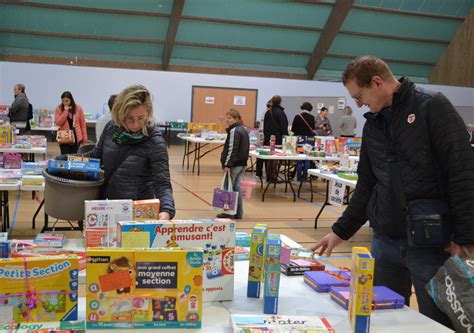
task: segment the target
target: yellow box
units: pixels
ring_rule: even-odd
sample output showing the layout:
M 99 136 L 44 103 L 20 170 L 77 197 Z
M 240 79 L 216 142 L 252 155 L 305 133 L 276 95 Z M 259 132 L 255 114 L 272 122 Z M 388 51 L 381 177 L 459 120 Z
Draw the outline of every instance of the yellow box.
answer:
M 136 249 L 87 248 L 87 303 L 86 307 L 87 319 L 87 328 L 201 328 L 202 312 L 203 250 L 161 249 Z
M 357 333 L 362 332 L 369 332 L 370 326 L 370 316 L 372 308 L 373 286 L 374 267 L 375 261 L 368 249 L 364 247 L 352 247 L 352 262 L 350 288 L 351 288 L 349 303 L 349 315 L 353 332 Z
M 248 282 L 247 289 L 247 297 L 258 298 L 260 297 L 260 291 L 261 285 L 263 278 L 265 254 L 265 246 L 266 242 L 267 230 L 268 226 L 265 224 L 256 224 L 252 232 L 251 237 L 250 255 L 249 264 Z
M 77 319 L 78 258 L 74 256 L 53 256 L 49 257 L 34 257 L 22 258 L 0 259 L 0 309 L 2 321 L 15 322 L 29 322 L 72 321 Z
M 140 221 L 149 220 L 158 220 L 159 218 L 160 207 L 160 203 L 159 199 L 150 199 L 146 200 L 141 200 L 133 201 L 133 214 L 134 220 Z

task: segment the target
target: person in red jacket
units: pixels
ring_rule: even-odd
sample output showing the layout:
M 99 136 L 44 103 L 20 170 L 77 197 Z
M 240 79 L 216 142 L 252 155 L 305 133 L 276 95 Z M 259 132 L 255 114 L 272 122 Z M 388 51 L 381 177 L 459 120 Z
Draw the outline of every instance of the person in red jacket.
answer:
M 80 105 L 76 104 L 70 91 L 64 91 L 61 96 L 62 103 L 58 105 L 55 111 L 55 122 L 59 129 L 60 130 L 68 130 L 72 129 L 74 131 L 75 143 L 71 145 L 65 144 L 60 144 L 61 155 L 77 153 L 79 145 L 87 141 L 87 132 L 85 119 L 83 110 Z

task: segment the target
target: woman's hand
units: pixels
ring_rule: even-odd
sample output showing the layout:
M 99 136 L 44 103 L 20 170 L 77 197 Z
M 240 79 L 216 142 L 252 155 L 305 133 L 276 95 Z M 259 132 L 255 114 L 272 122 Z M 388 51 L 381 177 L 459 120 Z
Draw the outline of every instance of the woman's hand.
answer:
M 159 215 L 159 220 L 170 220 L 171 218 L 169 213 L 167 212 L 160 212 Z

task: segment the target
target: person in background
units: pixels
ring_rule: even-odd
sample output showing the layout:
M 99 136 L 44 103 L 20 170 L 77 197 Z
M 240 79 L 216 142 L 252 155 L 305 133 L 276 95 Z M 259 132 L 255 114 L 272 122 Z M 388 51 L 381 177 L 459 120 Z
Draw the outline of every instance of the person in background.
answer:
M 261 118 L 260 122 L 258 122 L 259 126 L 258 125 L 259 133 L 259 139 L 258 138 L 259 145 L 263 145 L 264 144 L 264 121 L 266 113 L 271 109 L 272 105 L 272 103 L 270 99 L 266 104 L 266 109 Z M 261 178 L 263 177 L 263 172 L 264 160 L 260 159 L 256 159 L 256 177 Z
M 14 85 L 14 100 L 9 109 L 9 113 L 8 115 L 11 123 L 14 124 L 19 122 L 24 123 L 27 127 L 23 128 L 18 127 L 22 130 L 29 128 L 28 123 L 28 113 L 30 104 L 27 95 L 26 97 L 25 89 L 26 89 L 24 84 L 19 83 L 19 84 Z
M 307 137 L 305 136 L 314 137 L 315 133 L 315 119 L 311 112 L 313 108 L 312 104 L 308 102 L 304 102 L 300 107 L 302 111 L 301 113 L 295 116 L 290 130 L 295 134 L 293 135 Z M 312 161 L 298 161 L 296 165 L 296 175 L 297 183 L 307 179 L 307 171 L 310 167 Z
M 225 173 L 230 173 L 233 190 L 234 192 L 238 192 L 238 198 L 237 211 L 235 215 L 221 214 L 216 215 L 219 218 L 226 218 L 243 219 L 243 204 L 242 195 L 240 189 L 240 184 L 245 172 L 249 155 L 249 149 L 250 145 L 248 132 L 241 123 L 241 116 L 238 110 L 232 109 L 226 113 L 227 135 L 223 150 L 221 156 L 221 164 Z M 228 184 L 228 179 L 226 178 L 224 187 L 227 188 Z
M 395 78 L 387 64 L 383 60 L 373 56 L 361 56 L 351 61 L 343 73 L 342 80 L 345 87 L 359 107 L 366 106 L 371 110 L 363 115 L 366 119 L 363 130 L 357 185 L 347 208 L 332 228 L 332 232 L 323 237 L 312 249 L 330 255 L 334 248 L 351 237 L 369 220 L 372 229 L 371 252 L 375 260 L 374 285 L 386 286 L 405 297 L 405 304 L 409 305 L 413 285 L 415 290 L 419 311 L 430 318 L 448 327 L 452 326 L 450 320 L 437 306 L 426 291 L 425 286 L 449 257 L 449 252 L 464 257 L 461 244 L 474 255 L 474 152 L 470 146 L 465 124 L 455 108 L 443 94 L 426 90 L 417 86 L 408 77 Z M 429 237 L 435 239 L 441 236 L 448 236 L 448 246 L 444 249 L 441 238 L 438 246 L 415 246 L 407 240 L 414 234 L 407 221 L 408 216 L 441 216 L 437 207 L 447 205 L 449 218 L 440 223 L 448 225 L 451 232 L 447 235 L 434 223 L 428 228 L 426 224 L 420 226 Z M 409 211 L 411 204 L 418 204 L 418 212 Z M 432 233 L 434 227 L 438 233 Z
M 332 129 L 328 116 L 328 110 L 325 106 L 320 109 L 320 113 L 316 118 L 315 126 L 316 128 L 316 135 L 319 136 L 325 136 L 332 135 Z
M 160 131 L 153 121 L 153 109 L 151 96 L 148 90 L 142 85 L 133 85 L 123 90 L 115 99 L 111 112 L 112 121 L 108 122 L 95 148 L 82 156 L 101 159 L 105 178 L 102 199 L 127 199 L 138 200 L 158 198 L 160 202 L 159 220 L 171 220 L 175 214 L 175 207 L 169 169 L 167 145 Z
M 343 137 L 354 137 L 355 135 L 355 130 L 357 126 L 357 122 L 356 118 L 352 115 L 352 109 L 350 106 L 346 106 L 343 111 L 344 115 L 341 119 L 339 126 L 341 130 L 341 132 L 340 136 Z
M 116 94 L 110 96 L 108 101 L 109 113 L 102 115 L 97 121 L 95 129 L 96 133 L 96 138 L 97 142 L 98 142 L 100 138 L 107 123 L 111 120 L 111 116 L 110 111 L 112 110 L 114 102 L 117 96 Z
M 270 139 L 273 134 L 276 140 L 275 141 L 275 145 L 281 145 L 283 136 L 288 135 L 288 120 L 283 107 L 281 106 L 282 98 L 278 95 L 274 95 L 271 100 L 271 106 L 265 114 L 264 117 L 264 145 L 270 145 Z M 265 165 L 266 167 L 266 176 L 268 182 L 276 182 L 278 177 L 278 161 L 266 161 Z
M 80 105 L 76 104 L 71 92 L 66 91 L 61 94 L 61 104 L 56 107 L 55 114 L 55 122 L 59 129 L 57 130 L 73 130 L 75 138 L 75 143 L 71 145 L 65 144 L 60 144 L 61 154 L 76 154 L 81 143 L 85 143 L 87 140 L 87 132 L 85 119 L 83 110 Z

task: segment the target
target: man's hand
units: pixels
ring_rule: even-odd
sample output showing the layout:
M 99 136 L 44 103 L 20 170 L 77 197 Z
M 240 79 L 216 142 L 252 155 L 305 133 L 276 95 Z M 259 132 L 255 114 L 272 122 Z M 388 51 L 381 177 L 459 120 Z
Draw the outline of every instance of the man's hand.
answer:
M 324 254 L 326 251 L 326 255 L 329 256 L 331 255 L 333 249 L 344 241 L 343 239 L 342 239 L 333 232 L 331 232 L 323 237 L 320 241 L 311 248 L 312 251 L 315 251 L 320 248 L 319 254 L 320 256 Z
M 224 170 L 225 173 L 227 173 L 231 171 L 231 168 L 227 167 L 225 167 Z
M 170 214 L 167 212 L 160 212 L 159 215 L 159 220 L 170 220 Z
M 462 258 L 466 258 L 466 255 L 459 244 L 452 242 L 451 243 L 447 248 L 444 249 L 449 252 L 450 252 L 451 255 L 457 255 Z M 468 245 L 464 245 L 466 249 L 470 252 L 471 257 L 474 257 L 474 244 L 470 244 Z

